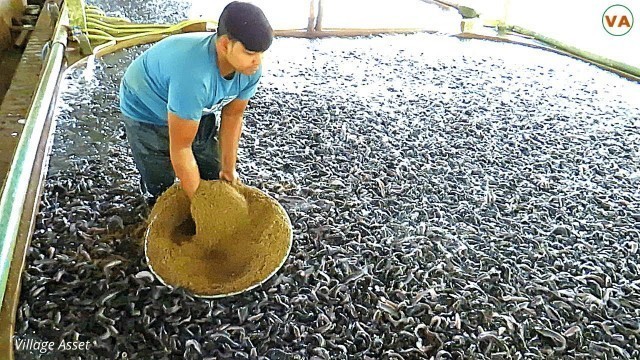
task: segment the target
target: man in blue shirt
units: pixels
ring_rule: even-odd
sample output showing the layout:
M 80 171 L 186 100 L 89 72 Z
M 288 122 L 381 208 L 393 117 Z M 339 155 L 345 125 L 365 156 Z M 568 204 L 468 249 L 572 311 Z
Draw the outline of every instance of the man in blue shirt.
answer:
M 150 203 L 154 203 L 158 196 L 174 183 L 176 176 L 189 199 L 196 192 L 201 180 L 221 179 L 231 182 L 237 182 L 236 164 L 238 145 L 242 129 L 243 115 L 249 99 L 255 94 L 262 71 L 261 64 L 263 53 L 272 45 L 273 31 L 263 12 L 256 5 L 235 1 L 225 7 L 219 19 L 217 33 L 190 33 L 171 36 L 158 42 L 133 61 L 126 71 L 120 86 L 120 107 L 123 114 L 126 133 L 136 166 L 141 174 L 141 188 Z M 218 133 L 215 115 L 216 111 L 221 111 L 220 128 Z

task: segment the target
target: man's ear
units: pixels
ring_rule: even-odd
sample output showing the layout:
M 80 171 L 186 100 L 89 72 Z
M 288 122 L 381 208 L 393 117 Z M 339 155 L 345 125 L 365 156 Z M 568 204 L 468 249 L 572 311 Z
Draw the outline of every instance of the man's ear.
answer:
M 231 44 L 231 41 L 227 35 L 223 35 L 221 36 L 220 36 L 218 41 L 219 41 L 222 48 L 225 52 L 229 51 L 227 50 Z

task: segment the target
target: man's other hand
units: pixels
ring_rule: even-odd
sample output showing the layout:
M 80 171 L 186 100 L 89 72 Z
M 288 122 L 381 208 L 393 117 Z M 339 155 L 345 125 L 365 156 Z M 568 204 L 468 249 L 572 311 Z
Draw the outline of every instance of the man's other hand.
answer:
M 233 184 L 237 184 L 239 181 L 239 177 L 237 172 L 235 169 L 231 171 L 227 171 L 223 170 L 219 172 L 219 177 L 222 180 L 227 181 Z

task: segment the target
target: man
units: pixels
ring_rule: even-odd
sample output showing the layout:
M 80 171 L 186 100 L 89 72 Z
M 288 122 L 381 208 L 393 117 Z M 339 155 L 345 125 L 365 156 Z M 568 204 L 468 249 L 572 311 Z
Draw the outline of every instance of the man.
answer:
M 126 133 L 136 166 L 141 174 L 141 188 L 151 206 L 158 196 L 174 183 L 176 176 L 189 199 L 194 195 L 202 179 L 207 180 L 221 179 L 231 182 L 237 182 L 236 164 L 238 144 L 242 129 L 243 115 L 249 99 L 255 94 L 262 71 L 261 64 L 263 53 L 272 45 L 273 31 L 263 12 L 256 5 L 235 1 L 225 7 L 219 19 L 217 33 L 190 33 L 171 36 L 157 43 L 132 62 L 122 80 L 120 90 L 120 107 L 123 114 Z M 220 110 L 221 114 L 219 135 L 214 112 Z

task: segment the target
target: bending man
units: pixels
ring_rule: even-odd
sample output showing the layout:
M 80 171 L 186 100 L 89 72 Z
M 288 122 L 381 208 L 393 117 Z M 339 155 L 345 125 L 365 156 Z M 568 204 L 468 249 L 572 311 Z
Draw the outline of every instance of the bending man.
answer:
M 263 54 L 272 44 L 273 31 L 263 12 L 256 5 L 234 1 L 225 7 L 219 19 L 217 33 L 190 33 L 171 36 L 155 44 L 132 62 L 126 71 L 120 86 L 120 107 L 123 114 L 126 133 L 136 166 L 141 174 L 141 188 L 149 204 L 153 205 L 158 196 L 174 183 L 176 176 L 190 199 L 196 191 L 201 180 L 221 179 L 232 182 L 237 182 L 236 164 L 238 145 L 242 129 L 243 115 L 249 99 L 255 94 L 262 71 L 261 63 Z M 221 110 L 219 135 L 215 114 Z

